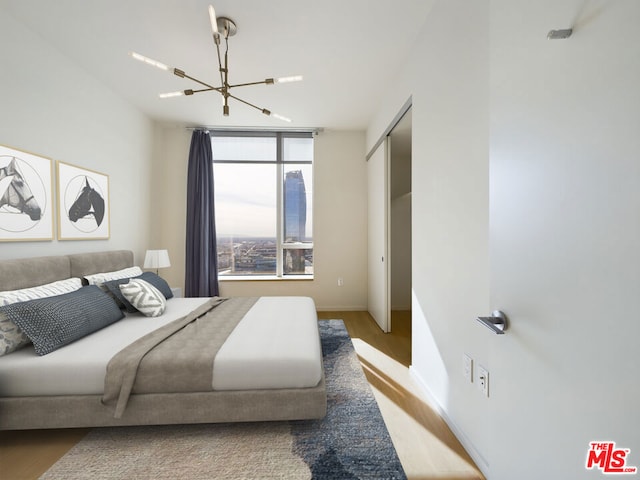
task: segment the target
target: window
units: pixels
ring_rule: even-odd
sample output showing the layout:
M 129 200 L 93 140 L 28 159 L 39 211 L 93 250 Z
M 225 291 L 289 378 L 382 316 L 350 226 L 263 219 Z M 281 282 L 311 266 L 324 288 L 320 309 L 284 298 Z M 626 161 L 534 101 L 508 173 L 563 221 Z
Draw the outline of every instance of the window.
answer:
M 217 131 L 211 133 L 214 167 L 216 222 L 219 278 L 265 276 L 282 278 L 296 276 L 311 278 L 313 274 L 312 196 L 313 176 L 313 138 L 311 133 L 289 132 L 251 132 Z

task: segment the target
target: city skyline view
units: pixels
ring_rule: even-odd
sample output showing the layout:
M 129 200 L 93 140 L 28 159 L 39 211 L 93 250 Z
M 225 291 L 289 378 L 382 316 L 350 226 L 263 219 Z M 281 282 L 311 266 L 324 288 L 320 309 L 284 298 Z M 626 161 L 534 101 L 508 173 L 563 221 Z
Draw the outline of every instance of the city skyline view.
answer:
M 258 275 L 313 274 L 312 224 L 313 142 L 311 137 L 253 136 L 218 136 L 211 139 L 214 155 L 214 178 L 216 233 L 218 241 L 218 267 L 220 275 Z
M 214 165 L 216 229 L 218 237 L 228 236 L 262 238 L 276 238 L 277 193 L 275 182 L 268 180 L 277 178 L 276 166 L 272 164 L 262 165 L 222 164 Z M 312 194 L 312 183 L 305 179 L 312 179 L 312 165 L 292 165 L 288 168 L 301 171 L 305 181 L 305 190 L 307 208 L 305 225 L 306 237 L 313 238 L 312 229 L 313 207 L 310 201 Z
M 248 216 L 262 215 L 261 221 L 265 221 L 264 231 L 257 230 L 258 234 L 239 234 L 217 229 L 217 256 L 219 275 L 276 275 L 277 269 L 279 243 L 274 226 L 277 209 L 274 201 L 265 197 L 263 189 L 257 197 L 263 201 L 239 196 L 236 190 L 233 195 L 222 196 L 225 202 L 215 206 L 223 209 L 222 217 L 228 216 L 231 211 L 242 212 L 243 217 L 236 217 L 232 219 L 245 230 Z M 307 194 L 304 174 L 301 169 L 293 169 L 285 172 L 283 186 L 283 242 L 308 242 L 312 240 L 307 235 Z M 313 274 L 313 248 L 283 248 L 282 252 L 283 274 Z M 246 190 L 248 183 L 244 178 L 237 178 L 236 188 Z M 226 229 L 234 222 L 224 222 Z M 246 173 L 246 168 L 237 170 Z M 265 211 L 270 213 L 265 219 Z M 216 192 L 217 200 L 220 195 Z

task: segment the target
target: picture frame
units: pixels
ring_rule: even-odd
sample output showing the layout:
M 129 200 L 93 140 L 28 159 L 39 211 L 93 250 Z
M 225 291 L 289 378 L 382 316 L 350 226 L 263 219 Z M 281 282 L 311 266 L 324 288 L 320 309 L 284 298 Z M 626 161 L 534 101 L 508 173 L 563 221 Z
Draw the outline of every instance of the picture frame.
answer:
M 93 240 L 108 239 L 110 235 L 110 212 L 109 179 L 108 175 L 57 160 L 58 224 L 58 240 Z
M 4 145 L 0 145 L 0 242 L 29 241 L 52 241 L 54 236 L 53 171 L 53 162 L 50 158 Z

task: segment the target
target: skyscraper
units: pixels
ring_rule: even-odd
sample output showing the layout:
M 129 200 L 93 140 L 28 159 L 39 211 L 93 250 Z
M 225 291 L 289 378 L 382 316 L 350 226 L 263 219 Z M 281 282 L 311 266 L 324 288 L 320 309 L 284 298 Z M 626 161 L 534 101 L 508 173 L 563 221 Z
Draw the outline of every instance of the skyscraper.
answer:
M 302 171 L 298 170 L 286 172 L 284 187 L 284 214 L 285 218 L 284 233 L 284 242 L 303 242 L 306 238 L 306 191 Z M 292 274 L 305 274 L 305 263 L 304 250 L 300 249 L 285 249 L 284 254 L 284 267 L 285 273 Z
M 305 240 L 306 236 L 305 230 L 306 226 L 306 191 L 302 171 L 297 170 L 287 172 L 285 177 L 284 192 L 285 228 L 284 236 L 285 242 L 301 242 Z

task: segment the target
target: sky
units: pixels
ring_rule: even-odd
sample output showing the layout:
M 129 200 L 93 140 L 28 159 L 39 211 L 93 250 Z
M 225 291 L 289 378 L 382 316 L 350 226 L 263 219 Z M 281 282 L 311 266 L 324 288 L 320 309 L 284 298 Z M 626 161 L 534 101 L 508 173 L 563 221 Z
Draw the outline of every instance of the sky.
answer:
M 276 237 L 276 164 L 258 165 L 216 164 L 214 174 L 216 213 L 216 231 L 219 236 L 226 235 L 254 237 Z M 303 170 L 307 200 L 307 233 L 312 232 L 312 165 L 292 165 L 290 169 Z

